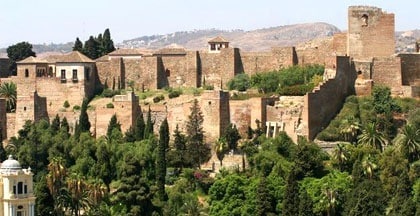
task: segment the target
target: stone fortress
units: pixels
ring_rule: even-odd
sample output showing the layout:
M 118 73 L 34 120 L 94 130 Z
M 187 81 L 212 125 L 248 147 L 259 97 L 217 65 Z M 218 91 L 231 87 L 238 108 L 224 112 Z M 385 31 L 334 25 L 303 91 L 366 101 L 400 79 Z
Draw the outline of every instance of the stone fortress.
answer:
M 286 131 L 294 141 L 299 136 L 304 136 L 311 140 L 325 127 L 340 109 L 345 98 L 352 94 L 363 95 L 369 94 L 373 84 L 389 85 L 394 96 L 413 97 L 420 97 L 420 53 L 395 54 L 395 25 L 394 14 L 383 12 L 380 8 L 367 6 L 351 6 L 348 10 L 348 31 L 336 34 L 319 45 L 310 44 L 303 49 L 292 47 L 273 47 L 269 52 L 243 52 L 238 48 L 231 48 L 228 41 L 221 37 L 211 39 L 208 44 L 208 50 L 200 51 L 186 50 L 175 45 L 158 50 L 119 49 L 94 61 L 75 51 L 63 56 L 52 56 L 42 59 L 30 57 L 17 63 L 18 71 L 17 76 L 1 78 L 1 82 L 14 81 L 17 85 L 17 105 L 15 113 L 5 113 L 5 101 L 0 98 L 0 126 L 8 129 L 3 131 L 3 138 L 14 136 L 27 120 L 36 121 L 42 118 L 52 119 L 57 114 L 68 119 L 72 128 L 80 114 L 71 108 L 76 105 L 80 106 L 83 98 L 93 96 L 97 86 L 106 83 L 118 82 L 122 88 L 126 88 L 128 82 L 134 82 L 134 87 L 145 91 L 173 87 L 201 87 L 205 85 L 215 86 L 215 91 L 205 91 L 198 97 L 183 95 L 176 99 L 168 100 L 163 104 L 150 104 L 156 128 L 166 116 L 172 132 L 177 124 L 183 129 L 190 111 L 190 107 L 194 98 L 198 98 L 204 117 L 203 127 L 208 141 L 216 140 L 230 123 L 235 124 L 241 133 L 245 134 L 248 127 L 256 128 L 257 118 L 267 129 L 267 136 L 274 136 L 280 131 Z M 320 64 L 325 65 L 324 81 L 311 92 L 302 97 L 285 97 L 253 98 L 246 100 L 230 100 L 228 92 L 222 91 L 228 81 L 238 74 L 243 73 L 250 75 L 279 69 L 298 64 Z M 126 95 L 117 95 L 112 99 L 113 109 L 106 108 L 92 101 L 89 113 L 92 134 L 99 136 L 104 135 L 111 116 L 115 113 L 125 131 L 132 125 L 141 111 L 147 111 L 146 106 L 141 110 L 138 97 L 129 91 Z M 66 101 L 70 104 L 70 108 L 62 107 Z

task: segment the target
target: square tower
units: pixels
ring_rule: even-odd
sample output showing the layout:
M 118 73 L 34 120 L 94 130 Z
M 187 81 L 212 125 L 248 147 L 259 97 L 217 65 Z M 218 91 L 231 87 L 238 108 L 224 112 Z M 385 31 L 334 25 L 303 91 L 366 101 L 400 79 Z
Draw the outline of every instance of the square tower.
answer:
M 347 54 L 357 60 L 367 60 L 376 57 L 389 57 L 395 53 L 395 25 L 394 14 L 383 12 L 380 8 L 368 6 L 350 6 L 348 10 L 348 29 Z

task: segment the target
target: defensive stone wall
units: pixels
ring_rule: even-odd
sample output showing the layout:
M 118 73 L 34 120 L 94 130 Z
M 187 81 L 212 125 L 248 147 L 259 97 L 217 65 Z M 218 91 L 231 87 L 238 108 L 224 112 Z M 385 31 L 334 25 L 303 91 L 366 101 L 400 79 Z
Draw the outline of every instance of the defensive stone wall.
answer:
M 401 59 L 401 63 L 402 81 L 402 85 L 414 85 L 420 78 L 420 54 L 398 54 Z
M 347 54 L 358 60 L 375 57 L 388 57 L 395 53 L 395 25 L 394 14 L 390 14 L 383 12 L 380 8 L 365 6 L 350 6 L 348 10 L 348 35 Z
M 333 50 L 333 37 L 329 37 L 331 38 L 317 39 L 307 42 L 299 47 L 296 48 L 296 50 L 299 62 L 300 65 L 317 64 L 325 65 L 329 68 L 334 68 L 335 58 L 336 54 Z
M 7 124 L 6 107 L 6 100 L 4 98 L 0 98 L 0 121 L 1 135 L 3 139 L 1 139 L 0 142 L 1 144 L 4 138 L 5 140 L 7 137 Z
M 212 85 L 216 88 L 221 88 L 221 85 L 225 86 L 228 81 L 234 77 L 236 73 L 235 66 L 235 52 L 236 48 L 224 48 L 218 53 L 199 52 L 198 67 L 199 65 L 198 72 L 201 77 L 201 83 L 205 82 L 206 85 Z
M 240 57 L 242 65 L 243 72 L 244 72 L 250 76 L 259 72 L 266 72 L 270 71 L 277 70 L 297 64 L 297 58 L 296 51 L 294 47 L 276 47 L 272 48 L 271 52 L 241 52 Z M 242 67 L 239 64 L 238 67 Z
M 165 86 L 174 87 L 197 87 L 197 82 L 198 84 L 197 77 L 197 51 L 189 51 L 182 55 L 167 55 L 160 57 L 162 61 L 164 74 L 162 83 L 167 85 Z
M 212 141 L 221 136 L 224 130 L 226 129 L 230 122 L 229 97 L 229 93 L 222 91 L 206 91 L 202 93 L 201 98 L 200 107 L 204 117 L 203 126 L 205 130 L 205 134 L 207 138 L 206 141 Z
M 124 71 L 125 77 L 126 82 L 133 80 L 135 81 L 135 88 L 142 89 L 157 89 L 158 87 L 157 78 L 158 80 L 158 74 L 163 69 L 159 67 L 158 62 L 158 58 L 149 56 L 139 59 L 124 59 L 123 62 L 124 63 L 122 69 Z
M 390 87 L 393 95 L 399 95 L 404 96 L 401 87 L 402 83 L 401 70 L 401 59 L 398 57 L 388 57 L 386 58 L 374 58 L 372 68 L 372 78 L 375 84 L 379 84 L 384 85 Z
M 339 56 L 337 59 L 337 69 L 335 78 L 328 80 L 312 91 L 304 96 L 304 107 L 302 115 L 303 119 L 303 129 L 302 133 L 306 135 L 308 139 L 313 140 L 317 134 L 326 126 L 341 108 L 343 102 L 347 96 L 354 93 L 354 82 L 356 78 L 356 73 L 352 70 L 349 57 Z
M 333 36 L 333 42 L 332 47 L 337 56 L 343 56 L 347 55 L 347 32 L 338 32 L 340 33 L 335 33 Z
M 16 113 L 8 113 L 6 114 L 7 126 L 7 134 L 6 134 L 7 136 L 3 138 L 6 139 L 6 138 L 8 139 L 15 135 L 16 119 Z
M 9 75 L 9 66 L 10 62 L 8 58 L 0 58 L 0 78 L 7 78 Z

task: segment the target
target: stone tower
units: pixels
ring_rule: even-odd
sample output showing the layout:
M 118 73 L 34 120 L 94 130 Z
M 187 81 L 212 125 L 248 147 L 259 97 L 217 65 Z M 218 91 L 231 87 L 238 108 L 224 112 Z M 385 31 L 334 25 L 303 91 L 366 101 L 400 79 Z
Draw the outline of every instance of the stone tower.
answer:
M 395 25 L 394 14 L 390 14 L 382 11 L 380 8 L 368 6 L 350 6 L 348 10 L 348 29 L 347 54 L 357 60 L 368 60 L 374 57 L 389 57 L 395 53 Z
M 203 128 L 205 128 L 206 137 L 206 141 L 213 141 L 222 135 L 224 130 L 226 129 L 230 122 L 229 99 L 229 93 L 222 91 L 205 91 L 202 95 L 201 103 L 200 107 L 204 116 Z
M 4 161 L 1 165 L 0 172 L 0 203 L 0 215 L 7 216 L 34 216 L 35 214 L 34 210 L 35 204 L 35 197 L 33 191 L 33 174 L 30 168 L 26 169 L 22 169 L 21 164 L 10 155 L 8 159 Z

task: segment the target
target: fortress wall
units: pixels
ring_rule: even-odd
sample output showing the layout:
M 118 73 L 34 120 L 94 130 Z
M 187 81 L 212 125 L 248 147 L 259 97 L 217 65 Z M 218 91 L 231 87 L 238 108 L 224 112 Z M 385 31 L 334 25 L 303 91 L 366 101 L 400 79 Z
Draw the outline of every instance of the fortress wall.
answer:
M 413 85 L 416 81 L 420 79 L 420 55 L 418 54 L 398 54 L 401 59 L 401 63 L 402 81 L 402 85 Z
M 7 78 L 9 75 L 9 66 L 10 62 L 8 58 L 0 58 L 0 78 Z
M 340 33 L 335 33 L 333 36 L 333 42 L 332 47 L 335 52 L 337 56 L 343 56 L 347 55 L 347 32 L 338 32 Z
M 171 87 L 197 87 L 197 52 L 193 51 L 189 51 L 186 55 L 182 55 L 162 56 L 163 70 L 167 78 L 167 83 Z
M 112 84 L 114 77 L 116 81 L 117 82 L 118 78 L 122 76 L 122 72 L 123 60 L 122 58 L 112 58 L 108 61 L 98 61 L 96 62 L 96 66 L 98 73 L 99 79 L 102 84 L 105 84 L 105 80 L 107 83 L 108 87 L 112 88 Z M 116 84 L 117 87 L 117 83 Z
M 4 139 L 7 139 L 7 123 L 6 106 L 6 100 L 4 98 L 0 98 L 0 121 L 1 135 L 3 139 L 2 140 L 0 140 L 0 145 Z
M 305 45 L 296 49 L 297 54 L 299 62 L 300 65 L 315 64 L 325 65 L 327 69 L 328 68 L 335 68 L 335 58 L 336 54 L 333 50 L 333 39 L 332 37 L 327 40 L 321 42 L 321 43 L 315 40 L 309 43 L 309 42 Z
M 2 137 L 5 139 L 7 138 L 8 139 L 15 135 L 16 121 L 16 113 L 7 113 L 6 116 L 7 124 L 6 137 Z M 17 131 L 16 132 L 17 134 Z
M 229 102 L 230 106 L 230 122 L 236 126 L 238 130 L 242 137 L 244 139 L 247 135 L 248 126 L 250 126 L 252 121 L 251 120 L 251 108 L 250 104 L 248 100 L 232 100 Z
M 158 58 L 152 57 L 147 56 L 140 59 L 124 59 L 122 69 L 124 71 L 125 77 L 126 82 L 133 80 L 135 81 L 135 88 L 142 89 L 156 89 L 158 86 L 157 80 L 159 71 L 161 69 L 158 65 Z
M 304 97 L 304 107 L 302 115 L 304 127 L 303 135 L 304 133 L 308 139 L 313 140 L 320 131 L 327 126 L 330 121 L 341 108 L 342 104 L 346 97 L 354 92 L 354 82 L 356 78 L 356 74 L 351 69 L 350 61 L 349 57 L 342 57 L 337 57 L 337 68 L 336 77 L 325 82 L 311 92 L 306 94 Z
M 401 71 L 401 59 L 398 57 L 389 57 L 387 58 L 374 58 L 372 68 L 372 79 L 374 80 L 374 84 L 379 84 L 387 86 L 391 88 L 392 94 L 400 95 L 402 90 L 401 89 L 402 82 Z
M 276 47 L 272 48 L 271 52 L 241 52 L 240 56 L 242 63 L 244 72 L 250 76 L 259 72 L 266 72 L 275 70 L 279 70 L 283 68 L 291 66 L 297 63 L 297 59 L 294 47 Z
M 229 93 L 222 91 L 205 91 L 202 95 L 199 104 L 204 117 L 203 126 L 205 132 L 206 140 L 210 142 L 214 141 L 222 135 L 224 130 L 225 130 L 230 122 L 229 97 Z
M 363 59 L 375 57 L 389 57 L 395 53 L 395 22 L 394 14 L 389 14 L 382 12 L 381 8 L 365 6 L 351 6 L 348 10 L 348 37 L 347 54 L 356 59 Z M 367 16 L 366 23 L 362 16 Z
M 201 67 L 201 82 L 202 84 L 205 78 L 205 84 L 220 88 L 221 84 L 225 86 L 227 82 L 235 76 L 235 48 L 226 48 L 222 49 L 220 53 L 199 52 L 199 59 L 198 63 Z

